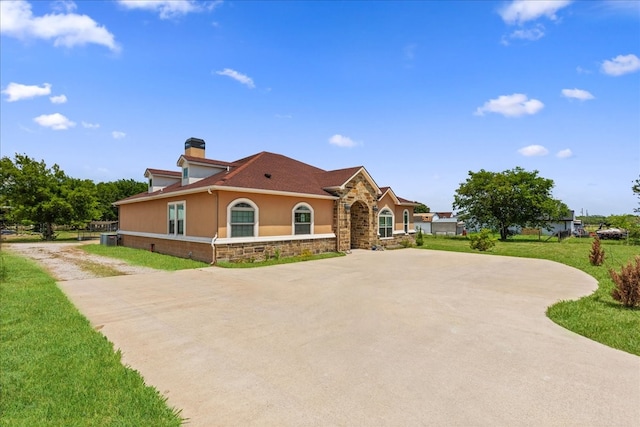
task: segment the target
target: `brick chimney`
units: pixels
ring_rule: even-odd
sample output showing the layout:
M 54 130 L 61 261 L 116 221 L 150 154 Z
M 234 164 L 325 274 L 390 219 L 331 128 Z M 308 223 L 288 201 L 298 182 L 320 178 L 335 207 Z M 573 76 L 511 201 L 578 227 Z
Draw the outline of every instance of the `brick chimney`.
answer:
M 205 159 L 205 141 L 202 139 L 191 137 L 185 141 L 185 155 L 195 157 L 201 158 Z

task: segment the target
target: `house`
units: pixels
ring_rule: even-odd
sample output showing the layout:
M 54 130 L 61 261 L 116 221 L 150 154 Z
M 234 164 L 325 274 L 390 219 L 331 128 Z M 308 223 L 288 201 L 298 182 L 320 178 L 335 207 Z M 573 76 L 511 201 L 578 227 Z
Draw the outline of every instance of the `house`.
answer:
M 423 233 L 437 235 L 459 235 L 464 233 L 464 223 L 457 219 L 453 212 L 433 212 L 431 213 L 424 213 L 414 214 L 414 222 L 416 230 L 421 229 Z
M 414 213 L 414 226 L 416 230 L 421 230 L 425 234 L 431 234 L 432 232 L 431 226 L 433 220 L 435 216 L 435 213 Z
M 116 202 L 119 209 L 119 243 L 125 246 L 146 249 L 180 257 L 186 257 L 213 263 L 217 261 L 261 260 L 269 257 L 298 255 L 304 253 L 345 252 L 355 248 L 368 249 L 399 245 L 405 239 L 414 240 L 413 208 L 418 204 L 397 196 L 390 187 L 379 187 L 363 166 L 327 171 L 279 154 L 262 152 L 231 162 L 210 159 L 205 156 L 205 140 L 190 137 L 185 143 L 185 151 L 177 160 L 178 171 L 147 169 L 144 174 L 149 181 L 148 191 Z

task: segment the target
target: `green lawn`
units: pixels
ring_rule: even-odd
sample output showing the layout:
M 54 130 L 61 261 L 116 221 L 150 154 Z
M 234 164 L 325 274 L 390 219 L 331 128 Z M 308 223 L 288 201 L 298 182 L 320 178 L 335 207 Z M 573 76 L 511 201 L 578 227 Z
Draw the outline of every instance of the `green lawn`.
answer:
M 3 251 L 0 255 L 0 354 L 0 426 L 178 426 L 182 423 L 179 414 L 170 408 L 156 389 L 145 385 L 139 373 L 122 365 L 120 352 L 114 352 L 111 342 L 94 330 L 85 317 L 81 315 L 56 285 L 55 281 L 32 261 Z
M 207 267 L 210 264 L 198 261 L 170 256 L 144 250 L 136 249 L 120 246 L 110 246 L 95 244 L 80 245 L 80 248 L 89 253 L 121 259 L 132 265 L 141 266 L 170 271 Z
M 555 322 L 572 331 L 607 345 L 640 356 L 640 309 L 629 309 L 623 307 L 611 297 L 613 283 L 608 273 L 609 269 L 620 270 L 621 266 L 627 263 L 640 253 L 640 246 L 634 246 L 615 241 L 602 241 L 602 245 L 605 250 L 605 263 L 598 267 L 590 265 L 588 255 L 591 247 L 592 239 L 585 238 L 581 239 L 572 238 L 559 242 L 555 239 L 547 241 L 532 237 L 519 236 L 511 240 L 504 242 L 497 241 L 495 247 L 485 256 L 498 255 L 546 259 L 562 263 L 579 269 L 593 276 L 598 282 L 598 289 L 592 294 L 575 301 L 561 301 L 548 308 L 547 315 Z M 423 249 L 476 253 L 482 253 L 470 249 L 468 239 L 459 237 L 453 238 L 425 236 Z

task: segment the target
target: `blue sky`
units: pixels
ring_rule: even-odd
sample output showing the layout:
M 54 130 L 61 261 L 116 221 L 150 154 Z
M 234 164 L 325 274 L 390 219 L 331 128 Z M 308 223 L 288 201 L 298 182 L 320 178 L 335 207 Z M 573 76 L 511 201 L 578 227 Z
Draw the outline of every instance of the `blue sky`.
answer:
M 205 138 L 208 158 L 232 161 L 260 151 L 277 152 L 327 170 L 364 165 L 380 186 L 391 186 L 399 196 L 422 202 L 438 211 L 450 211 L 455 191 L 471 170 L 501 171 L 519 166 L 555 181 L 554 195 L 577 212 L 606 215 L 632 212 L 639 204 L 630 187 L 640 174 L 640 1 L 519 1 L 269 2 L 61 1 L 14 2 L 1 0 L 0 88 L 1 155 L 13 157 L 16 152 L 60 166 L 68 175 L 98 182 L 132 178 L 142 181 L 146 167 L 175 170 L 187 137 Z

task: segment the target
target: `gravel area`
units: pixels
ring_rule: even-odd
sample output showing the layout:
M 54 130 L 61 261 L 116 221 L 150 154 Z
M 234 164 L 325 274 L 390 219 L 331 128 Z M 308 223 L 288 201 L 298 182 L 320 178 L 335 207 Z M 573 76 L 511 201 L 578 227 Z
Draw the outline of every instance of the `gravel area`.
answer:
M 81 267 L 83 262 L 90 262 L 105 265 L 119 272 L 123 275 L 131 275 L 157 272 L 158 270 L 146 267 L 134 266 L 117 259 L 90 254 L 82 250 L 80 246 L 88 244 L 96 244 L 96 242 L 63 243 L 49 242 L 40 242 L 36 243 L 3 243 L 2 248 L 29 258 L 33 259 L 46 269 L 57 281 L 65 281 L 98 278 L 99 276 Z

